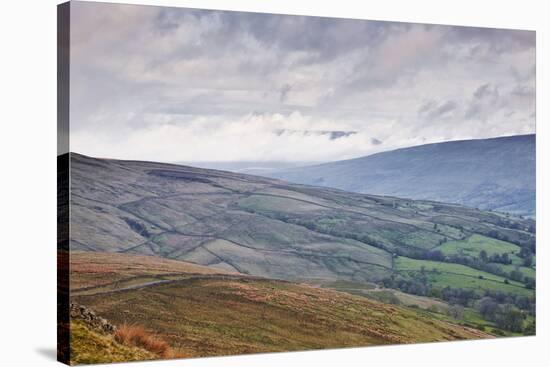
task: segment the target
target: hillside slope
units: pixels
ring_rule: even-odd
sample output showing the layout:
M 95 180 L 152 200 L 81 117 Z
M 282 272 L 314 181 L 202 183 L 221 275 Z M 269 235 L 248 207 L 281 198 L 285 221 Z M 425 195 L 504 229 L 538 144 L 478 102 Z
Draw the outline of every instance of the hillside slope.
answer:
M 265 175 L 293 182 L 312 185 L 332 187 L 348 191 L 456 203 L 483 209 L 490 209 L 535 217 L 535 165 L 536 142 L 535 134 L 487 139 L 456 141 L 418 146 L 390 151 L 354 159 L 311 166 L 274 171 L 266 171 Z
M 352 193 L 333 189 L 298 185 L 261 177 L 159 163 L 98 159 L 71 154 L 71 250 L 110 252 L 150 255 L 186 261 L 228 271 L 271 278 L 298 281 L 324 281 L 345 280 L 359 282 L 378 282 L 395 274 L 410 278 L 421 269 L 403 267 L 409 257 L 425 259 L 446 241 L 465 248 L 474 234 L 483 239 L 478 246 L 497 246 L 498 255 L 505 253 L 517 263 L 523 261 L 517 256 L 523 247 L 535 250 L 534 221 L 485 212 L 456 205 Z M 470 280 L 475 290 L 497 289 L 507 293 L 523 294 L 528 292 L 519 281 L 505 281 L 506 272 L 496 265 L 487 268 L 497 276 L 461 265 L 462 276 Z M 439 287 L 456 284 L 441 280 L 446 270 L 445 266 L 427 280 Z M 503 244 L 492 244 L 497 237 Z M 404 259 L 395 261 L 398 255 Z
M 348 294 L 306 285 L 234 274 L 197 274 L 185 264 L 177 269 L 177 262 L 161 264 L 154 258 L 124 254 L 107 255 L 91 253 L 73 253 L 71 260 L 71 276 L 76 284 L 88 284 L 87 288 L 76 286 L 72 289 L 73 300 L 94 310 L 101 316 L 118 325 L 125 323 L 143 325 L 148 331 L 167 341 L 177 354 L 191 357 L 266 352 L 421 342 L 486 338 L 490 336 L 480 331 L 430 318 L 410 309 L 384 304 Z M 152 284 L 145 278 L 136 279 L 121 263 L 127 263 L 141 269 L 157 269 L 147 273 L 151 276 L 165 277 L 168 282 Z M 118 288 L 108 288 L 101 278 L 114 275 Z M 79 341 L 81 349 L 89 348 L 85 338 Z M 101 268 L 85 265 L 90 263 L 103 264 Z M 130 282 L 139 287 L 127 287 Z

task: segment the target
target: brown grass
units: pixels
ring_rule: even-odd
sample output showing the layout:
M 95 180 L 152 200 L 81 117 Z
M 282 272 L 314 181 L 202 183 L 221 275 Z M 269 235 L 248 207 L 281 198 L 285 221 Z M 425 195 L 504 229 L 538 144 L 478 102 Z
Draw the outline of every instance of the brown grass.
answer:
M 153 353 L 163 358 L 173 358 L 174 354 L 169 344 L 165 341 L 155 336 L 148 333 L 142 326 L 136 325 L 123 324 L 117 328 L 115 335 L 115 340 L 122 344 L 141 348 Z
M 186 262 L 166 259 L 150 256 L 113 253 L 85 252 L 70 251 L 70 287 L 73 292 L 81 288 L 107 285 L 117 281 L 121 281 L 128 278 L 152 275 L 160 276 L 164 274 L 173 274 L 178 273 L 183 275 L 188 274 L 237 274 L 233 272 L 211 268 Z

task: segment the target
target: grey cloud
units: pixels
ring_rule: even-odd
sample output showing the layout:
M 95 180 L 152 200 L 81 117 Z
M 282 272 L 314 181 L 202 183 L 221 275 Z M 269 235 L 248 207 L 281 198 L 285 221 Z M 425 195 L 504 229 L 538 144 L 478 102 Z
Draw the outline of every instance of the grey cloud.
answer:
M 137 154 L 149 154 L 149 159 L 182 160 L 225 159 L 237 144 L 242 151 L 234 151 L 234 158 L 245 159 L 254 154 L 272 154 L 276 149 L 281 159 L 293 159 L 303 152 L 314 152 L 311 160 L 350 157 L 413 144 L 440 140 L 505 135 L 534 131 L 535 69 L 535 32 L 343 19 L 83 2 L 73 3 L 71 112 L 74 149 L 91 155 L 132 157 Z M 159 136 L 160 145 L 178 146 L 180 139 L 195 145 L 187 151 L 175 149 L 166 152 L 150 138 L 151 144 L 144 144 L 148 136 Z M 312 133 L 272 134 L 276 129 L 288 131 L 325 132 L 321 135 Z M 117 141 L 117 147 L 92 141 L 94 136 L 103 136 L 102 141 Z M 249 138 L 250 151 L 245 149 L 237 137 Z M 321 153 L 317 139 L 327 144 Z M 265 147 L 255 146 L 264 141 Z
M 424 103 L 419 107 L 418 111 L 418 115 L 423 115 L 434 108 L 435 108 L 436 104 L 436 102 L 432 100 L 431 100 Z
M 280 95 L 279 99 L 281 103 L 282 103 L 286 102 L 287 96 L 290 91 L 291 91 L 292 87 L 290 84 L 285 84 L 281 87 L 280 91 Z
M 438 104 L 433 101 L 427 102 L 420 107 L 418 111 L 419 115 L 424 117 L 429 120 L 434 120 L 442 117 L 449 113 L 454 111 L 458 108 L 458 104 L 454 100 L 449 100 Z
M 468 44 L 475 45 L 476 52 L 481 52 L 481 50 L 488 51 L 494 55 L 499 55 L 512 52 L 522 51 L 528 49 L 534 49 L 536 44 L 535 31 L 517 30 L 507 30 L 490 28 L 470 27 L 461 27 L 443 26 L 448 30 L 446 38 L 449 42 L 460 44 Z
M 482 119 L 482 114 L 483 110 L 482 106 L 478 103 L 474 103 L 476 102 L 470 104 L 464 115 L 464 118 L 468 120 L 475 119 Z
M 486 82 L 485 84 L 481 85 L 472 93 L 472 97 L 466 110 L 464 116 L 467 119 L 472 119 L 485 121 L 491 113 L 500 109 L 499 103 L 501 103 L 501 98 L 498 87 Z
M 490 85 L 492 84 L 486 83 L 488 84 L 484 84 L 479 87 L 474 91 L 473 95 L 476 99 L 493 98 L 498 98 L 499 94 L 498 88 L 495 86 Z
M 431 117 L 438 117 L 443 115 L 456 109 L 458 104 L 454 101 L 447 101 L 434 110 L 434 116 Z
M 464 116 L 467 119 L 486 121 L 493 115 L 501 115 L 505 118 L 510 119 L 516 119 L 520 121 L 531 120 L 534 124 L 534 119 L 530 112 L 535 108 L 535 94 L 534 83 L 518 83 L 520 84 L 511 83 L 507 90 L 501 92 L 500 87 L 487 83 L 478 87 L 473 93 L 466 110 Z
M 297 134 L 305 137 L 310 136 L 325 136 L 329 138 L 329 140 L 335 140 L 351 136 L 358 133 L 355 131 L 335 131 L 313 130 L 304 130 L 282 129 L 278 129 L 273 132 L 278 136 L 286 135 L 295 135 Z
M 535 89 L 533 86 L 529 85 L 517 85 L 512 91 L 511 93 L 516 96 L 534 98 L 535 94 Z

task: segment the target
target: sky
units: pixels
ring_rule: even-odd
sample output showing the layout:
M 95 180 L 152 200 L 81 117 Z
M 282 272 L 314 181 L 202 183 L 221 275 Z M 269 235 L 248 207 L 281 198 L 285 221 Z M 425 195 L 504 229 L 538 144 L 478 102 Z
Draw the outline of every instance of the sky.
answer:
M 71 151 L 98 157 L 176 162 L 211 161 L 297 161 L 320 162 L 354 158 L 392 149 L 442 141 L 535 133 L 535 32 L 527 31 L 235 12 L 103 3 L 71 2 L 70 139 Z

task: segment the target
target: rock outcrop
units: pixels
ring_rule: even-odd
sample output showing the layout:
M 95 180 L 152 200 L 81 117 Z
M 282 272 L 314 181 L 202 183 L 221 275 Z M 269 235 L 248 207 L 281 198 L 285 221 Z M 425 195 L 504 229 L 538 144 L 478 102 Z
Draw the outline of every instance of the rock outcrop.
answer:
M 111 334 L 116 331 L 116 327 L 110 323 L 105 319 L 95 314 L 95 312 L 88 308 L 84 306 L 72 303 L 70 305 L 70 315 L 71 319 L 81 320 L 89 326 L 94 329 L 102 331 L 102 332 Z

